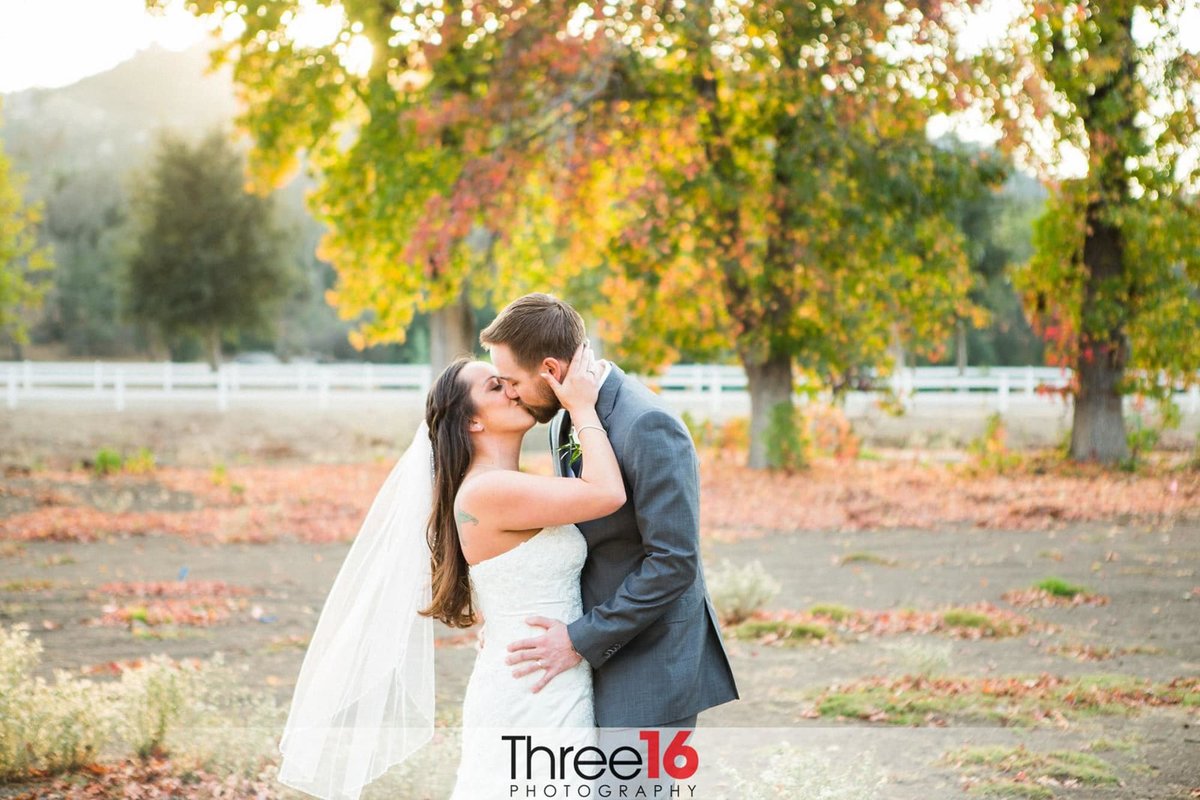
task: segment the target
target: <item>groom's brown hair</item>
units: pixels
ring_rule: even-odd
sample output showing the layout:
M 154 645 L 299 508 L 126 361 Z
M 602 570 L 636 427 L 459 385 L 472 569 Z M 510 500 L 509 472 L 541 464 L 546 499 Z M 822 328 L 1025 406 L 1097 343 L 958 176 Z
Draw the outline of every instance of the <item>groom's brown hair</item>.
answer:
M 518 364 L 525 369 L 534 369 L 545 357 L 554 357 L 568 363 L 586 336 L 584 322 L 579 313 L 567 303 L 549 294 L 531 293 L 516 299 L 503 309 L 492 323 L 480 333 L 480 342 L 486 348 L 501 343 L 509 348 Z

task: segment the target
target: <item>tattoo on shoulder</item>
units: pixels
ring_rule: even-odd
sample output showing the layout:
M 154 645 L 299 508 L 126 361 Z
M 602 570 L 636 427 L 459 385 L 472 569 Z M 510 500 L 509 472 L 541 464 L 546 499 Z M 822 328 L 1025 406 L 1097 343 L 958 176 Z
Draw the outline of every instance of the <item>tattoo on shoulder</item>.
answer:
M 478 524 L 478 519 L 473 516 L 468 512 L 460 508 L 456 508 L 456 520 L 458 524 L 463 525 L 470 523 Z

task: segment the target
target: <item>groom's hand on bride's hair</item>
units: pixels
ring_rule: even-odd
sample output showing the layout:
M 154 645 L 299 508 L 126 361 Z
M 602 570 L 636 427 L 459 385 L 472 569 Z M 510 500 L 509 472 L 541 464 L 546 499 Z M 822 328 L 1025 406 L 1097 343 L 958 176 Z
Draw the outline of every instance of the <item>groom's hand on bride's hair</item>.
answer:
M 531 687 L 532 692 L 537 693 L 557 675 L 577 665 L 583 659 L 573 648 L 565 623 L 544 617 L 535 616 L 526 619 L 526 624 L 546 629 L 546 633 L 535 638 L 516 641 L 508 645 L 509 655 L 505 661 L 510 665 L 521 665 L 512 671 L 515 679 L 539 671 L 545 671 L 538 682 Z

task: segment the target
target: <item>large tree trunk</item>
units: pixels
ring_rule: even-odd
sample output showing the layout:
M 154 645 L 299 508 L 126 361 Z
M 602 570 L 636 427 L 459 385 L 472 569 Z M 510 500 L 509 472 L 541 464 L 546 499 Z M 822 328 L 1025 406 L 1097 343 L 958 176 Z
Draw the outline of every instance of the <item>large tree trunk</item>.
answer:
M 216 371 L 219 369 L 221 362 L 221 338 L 220 331 L 216 328 L 209 330 L 207 346 L 209 359 L 210 371 Z
M 430 317 L 430 355 L 432 374 L 435 378 L 457 357 L 461 355 L 471 356 L 475 351 L 475 323 L 474 312 L 470 305 L 465 288 L 456 301 L 445 307 L 434 311 Z
M 779 404 L 793 402 L 793 380 L 791 355 L 771 353 L 765 361 L 752 363 L 749 359 L 743 358 L 743 363 L 748 379 L 751 402 L 750 447 L 748 464 L 751 469 L 763 469 L 770 466 L 767 447 L 772 411 Z
M 965 319 L 959 318 L 956 322 L 956 367 L 960 375 L 964 374 L 968 365 L 967 328 Z
M 1101 303 L 1112 304 L 1115 300 L 1113 283 L 1121 278 L 1123 271 L 1123 252 L 1119 231 L 1109 223 L 1101 219 L 1096 206 L 1089 206 L 1087 213 L 1089 230 L 1084 247 L 1084 263 L 1087 274 L 1081 317 L 1084 322 L 1078 335 L 1078 353 L 1077 362 L 1078 389 L 1074 402 L 1074 414 L 1070 453 L 1073 460 L 1094 460 L 1107 464 L 1119 463 L 1129 455 L 1121 396 L 1119 389 L 1128 361 L 1128 344 L 1125 339 L 1122 308 L 1119 321 L 1100 331 L 1090 331 L 1086 321 L 1099 316 Z

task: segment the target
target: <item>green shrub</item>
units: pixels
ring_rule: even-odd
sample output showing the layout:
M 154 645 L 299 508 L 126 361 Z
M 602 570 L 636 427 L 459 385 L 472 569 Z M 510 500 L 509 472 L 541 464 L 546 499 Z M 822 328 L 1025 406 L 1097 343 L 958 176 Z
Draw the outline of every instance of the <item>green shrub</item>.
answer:
M 20 780 L 34 774 L 50 774 L 80 768 L 109 756 L 116 758 L 170 753 L 176 764 L 232 774 L 250 774 L 276 755 L 275 744 L 284 718 L 270 694 L 244 686 L 218 653 L 209 662 L 177 663 L 161 653 L 151 656 L 141 668 L 123 670 L 118 681 L 96 682 L 78 678 L 68 670 L 56 670 L 54 684 L 32 675 L 40 660 L 41 644 L 28 636 L 28 626 L 15 626 L 10 633 L 0 625 L 0 781 Z
M 107 448 L 103 448 L 98 451 L 94 461 L 93 469 L 96 475 L 103 476 L 120 471 L 123 461 L 121 454 L 113 449 Z
M 736 624 L 744 620 L 773 599 L 781 589 L 780 583 L 767 573 L 760 562 L 756 560 L 739 568 L 726 558 L 707 577 L 707 583 L 713 603 L 725 624 Z
M 805 468 L 808 462 L 807 453 L 808 444 L 801 415 L 791 401 L 777 404 L 771 409 L 767 432 L 767 462 L 770 468 L 784 470 L 789 472 Z
M 154 455 L 148 448 L 142 447 L 132 456 L 125 460 L 124 467 L 125 471 L 134 474 L 147 474 L 153 472 L 156 466 L 156 460 Z
M 977 468 L 985 471 L 1002 473 L 1020 465 L 1021 459 L 1020 455 L 1009 451 L 1007 444 L 1007 434 L 1002 415 L 998 413 L 993 413 L 988 416 L 983 435 L 971 441 L 967 448 Z
M 40 660 L 41 642 L 29 637 L 28 626 L 18 625 L 9 631 L 0 626 L 0 782 L 19 779 L 36 772 L 51 774 L 77 768 L 96 761 L 102 747 L 115 728 L 110 686 L 76 678 L 67 670 L 55 670 L 53 684 L 31 675 Z

